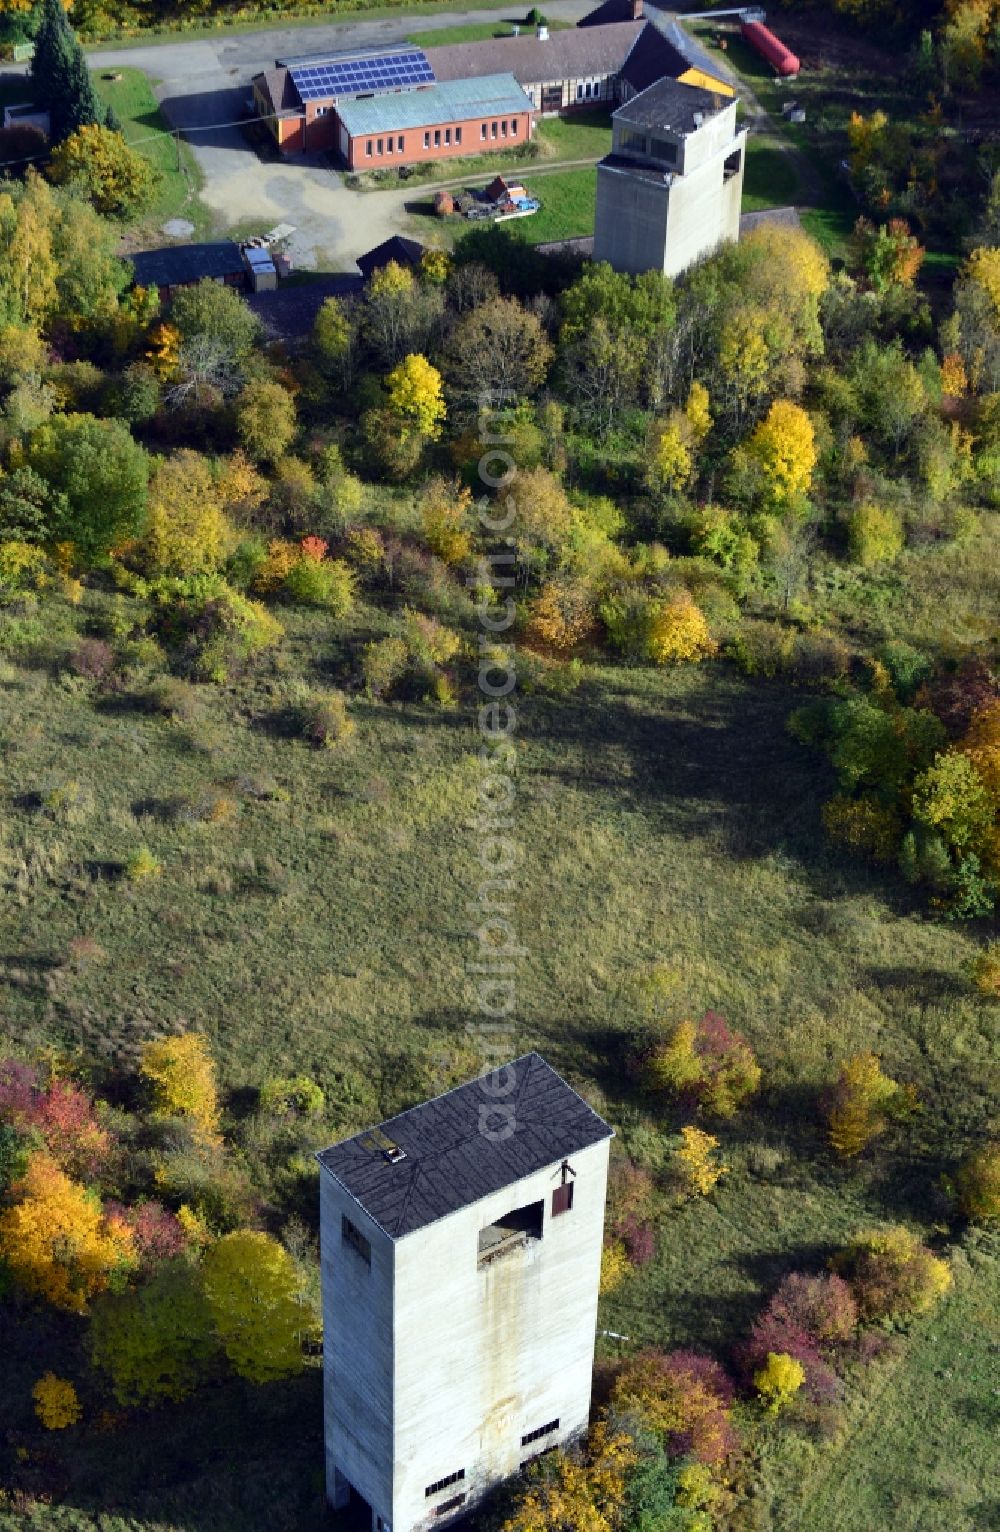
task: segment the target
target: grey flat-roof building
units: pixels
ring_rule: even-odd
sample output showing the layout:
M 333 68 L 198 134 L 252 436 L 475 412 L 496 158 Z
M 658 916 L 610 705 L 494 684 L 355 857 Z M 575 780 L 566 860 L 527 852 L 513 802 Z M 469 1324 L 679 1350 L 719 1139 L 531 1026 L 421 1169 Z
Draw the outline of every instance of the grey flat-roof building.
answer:
M 636 273 L 655 269 L 674 276 L 723 244 L 738 239 L 747 132 L 737 129 L 737 99 L 671 79 L 662 79 L 628 101 L 614 113 L 612 150 L 598 165 L 594 260 L 608 262 L 617 270 Z
M 359 1495 L 371 1510 L 372 1532 L 427 1532 L 465 1514 L 486 1491 L 543 1449 L 570 1440 L 585 1429 L 589 1416 L 610 1128 L 536 1052 L 489 1076 L 474 1080 L 320 1153 L 327 1495 L 336 1507 Z

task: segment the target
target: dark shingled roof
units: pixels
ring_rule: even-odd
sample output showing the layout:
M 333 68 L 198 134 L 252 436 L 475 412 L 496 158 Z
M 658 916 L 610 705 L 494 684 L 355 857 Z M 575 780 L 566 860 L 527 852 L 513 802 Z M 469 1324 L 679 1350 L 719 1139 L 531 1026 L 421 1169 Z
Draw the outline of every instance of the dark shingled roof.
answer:
M 684 84 L 672 79 L 661 79 L 622 106 L 613 114 L 616 121 L 621 120 L 650 130 L 663 129 L 683 135 L 695 132 L 699 125 L 695 120 L 696 113 L 708 118 L 733 105 L 734 98 L 722 96 L 699 87 Z
M 259 88 L 274 115 L 302 115 L 304 108 L 288 69 L 279 65 L 256 75 L 251 83 Z
M 426 48 L 425 52 L 436 79 L 442 81 L 469 78 L 503 72 L 511 72 L 521 85 L 612 74 L 619 72 L 646 23 L 635 22 L 553 31 L 546 40 L 530 34 Z
M 319 1160 L 391 1239 L 399 1239 L 609 1137 L 613 1130 L 537 1053 L 529 1053 L 508 1066 L 516 1081 L 512 1093 L 503 1097 L 488 1094 L 479 1078 L 411 1109 L 368 1131 L 318 1153 Z M 496 1106 L 499 1100 L 513 1109 L 514 1132 L 504 1140 L 483 1136 L 480 1111 Z M 390 1141 L 406 1155 L 393 1162 L 385 1151 Z
M 221 278 L 245 271 L 239 247 L 230 241 L 169 246 L 154 250 L 134 253 L 128 257 L 133 264 L 136 284 L 143 287 L 193 284 L 205 278 Z
M 691 68 L 690 61 L 652 24 L 646 24 L 626 60 L 622 70 L 622 77 L 638 94 L 659 79 L 666 77 L 677 79 Z
M 378 246 L 358 257 L 356 263 L 367 280 L 377 271 L 394 262 L 404 268 L 418 264 L 426 248 L 418 241 L 395 234 Z

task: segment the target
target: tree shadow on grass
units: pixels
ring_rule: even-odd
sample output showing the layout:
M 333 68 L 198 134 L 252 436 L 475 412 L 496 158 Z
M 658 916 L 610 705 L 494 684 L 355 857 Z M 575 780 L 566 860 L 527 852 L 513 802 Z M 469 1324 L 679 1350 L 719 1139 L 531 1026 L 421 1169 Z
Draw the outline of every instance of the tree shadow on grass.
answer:
M 140 1524 L 164 1521 L 181 1532 L 212 1532 L 221 1527 L 281 1527 L 288 1532 L 313 1532 L 329 1525 L 323 1491 L 322 1374 L 312 1367 L 301 1378 L 253 1389 L 233 1379 L 206 1389 L 181 1406 L 161 1408 L 154 1419 L 137 1417 L 113 1433 L 83 1432 L 75 1442 L 63 1444 L 58 1469 L 66 1490 L 59 1497 L 65 1505 L 98 1518 L 121 1516 Z
M 868 977 L 882 990 L 900 991 L 907 1001 L 923 1005 L 931 1001 L 948 1000 L 968 996 L 970 989 L 969 983 L 959 974 L 929 967 L 899 965 L 882 967 L 874 966 L 867 970 Z
M 694 838 L 708 834 L 721 838 L 725 853 L 736 861 L 783 853 L 809 874 L 818 892 L 844 892 L 844 885 L 869 888 L 870 881 L 824 855 L 818 808 L 834 789 L 831 775 L 820 760 L 797 743 L 786 732 L 787 715 L 807 697 L 777 684 L 739 682 L 722 672 L 706 673 L 707 686 L 691 693 L 659 691 L 646 672 L 630 687 L 627 671 L 614 683 L 582 685 L 565 703 L 532 697 L 523 706 L 524 734 L 530 741 L 540 737 L 566 752 L 565 763 L 544 769 L 547 777 L 576 788 L 613 791 L 645 812 L 659 815 L 665 829 Z M 629 776 L 623 774 L 623 755 L 629 764 Z

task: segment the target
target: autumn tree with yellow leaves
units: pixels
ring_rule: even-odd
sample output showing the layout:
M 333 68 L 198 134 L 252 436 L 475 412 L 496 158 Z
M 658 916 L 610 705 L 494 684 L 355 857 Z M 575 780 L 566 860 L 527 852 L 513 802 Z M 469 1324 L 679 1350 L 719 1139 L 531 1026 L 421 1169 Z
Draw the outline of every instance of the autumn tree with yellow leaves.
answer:
M 823 1101 L 831 1146 L 841 1158 L 854 1158 L 895 1121 L 904 1120 L 915 1108 L 914 1092 L 883 1073 L 879 1058 L 872 1052 L 857 1054 L 845 1061 L 835 1084 Z
M 736 450 L 760 470 L 762 495 L 766 504 L 779 512 L 794 508 L 809 491 L 818 456 L 813 424 L 807 412 L 800 406 L 789 400 L 776 400 L 743 447 Z
M 149 485 L 145 534 L 140 545 L 140 553 L 146 567 L 152 574 L 180 577 L 208 573 L 218 569 L 234 546 L 235 537 L 223 510 L 223 495 L 242 493 L 247 488 L 214 475 L 205 455 L 183 448 L 158 463 Z
M 145 210 L 152 198 L 161 175 L 146 157 L 128 145 L 121 133 L 109 129 L 101 124 L 93 123 L 82 126 L 57 146 L 48 164 L 47 173 L 54 184 L 80 187 L 99 213 L 122 220 L 137 217 Z
M 223 1348 L 236 1373 L 259 1384 L 292 1375 L 303 1369 L 303 1342 L 317 1334 L 317 1319 L 301 1290 L 301 1280 L 289 1253 L 275 1240 L 261 1232 L 247 1230 L 230 1233 L 210 1246 L 202 1260 L 201 1283 Z
M 414 433 L 425 440 L 435 440 L 440 436 L 446 412 L 441 374 L 422 354 L 409 354 L 395 367 L 385 381 L 390 410 L 395 417 L 401 430 Z
M 613 1532 L 622 1525 L 629 1473 L 639 1460 L 631 1437 L 601 1421 L 590 1432 L 584 1456 L 557 1453 L 551 1466 L 541 1467 L 537 1478 L 523 1495 L 514 1514 L 504 1522 L 502 1532 Z
M 76 1424 L 83 1414 L 76 1388 L 71 1382 L 48 1371 L 36 1383 L 32 1390 L 35 1413 L 41 1424 L 48 1430 L 61 1430 Z
M 219 1109 L 215 1067 L 205 1039 L 194 1033 L 185 1033 L 177 1036 L 148 1042 L 141 1049 L 139 1069 L 150 1090 L 154 1114 L 166 1118 L 175 1117 L 189 1122 L 198 1138 L 210 1143 L 217 1141 L 219 1128 Z
M 30 1156 L 23 1177 L 11 1187 L 12 1203 L 0 1216 L 0 1252 L 15 1282 L 26 1292 L 42 1298 L 57 1308 L 84 1313 L 93 1297 L 118 1279 L 123 1279 L 136 1261 L 133 1235 L 121 1217 L 105 1215 L 98 1197 L 64 1173 L 47 1153 L 37 1152 Z

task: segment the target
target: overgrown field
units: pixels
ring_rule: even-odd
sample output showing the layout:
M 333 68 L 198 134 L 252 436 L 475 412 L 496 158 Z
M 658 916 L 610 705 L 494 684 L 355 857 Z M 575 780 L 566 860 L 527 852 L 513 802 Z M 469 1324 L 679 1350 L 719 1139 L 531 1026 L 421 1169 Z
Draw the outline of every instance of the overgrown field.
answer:
M 571 695 L 522 694 L 514 837 L 521 849 L 516 916 L 526 946 L 511 1053 L 536 1046 L 615 1122 L 623 1146 L 642 1159 L 673 1114 L 638 1097 L 621 1064 L 644 975 L 669 972 L 676 1015 L 717 1007 L 751 1040 L 765 1073 L 762 1103 L 719 1131 L 730 1172 L 712 1197 L 660 1215 L 656 1257 L 605 1302 L 603 1325 L 638 1342 L 725 1348 L 742 1335 L 784 1270 L 815 1269 L 856 1226 L 887 1219 L 932 1223 L 947 1214 L 939 1170 L 987 1117 L 998 1057 L 995 1009 L 968 984 L 971 936 L 925 916 L 902 885 L 844 863 L 824 848 L 817 813 L 830 783 L 782 726 L 801 693 L 709 666 L 666 673 L 587 666 Z M 210 1038 L 238 1124 L 247 1087 L 276 1074 L 309 1073 L 327 1092 L 317 1145 L 394 1111 L 477 1067 L 462 967 L 469 950 L 477 771 L 472 713 L 354 701 L 357 732 L 335 752 L 318 752 L 282 732 L 282 704 L 297 678 L 325 684 L 346 678 L 357 646 L 384 631 L 385 615 L 366 607 L 345 634 L 302 612 L 290 616 L 287 649 L 252 681 L 195 689 L 180 718 L 153 717 L 129 691 L 103 698 L 65 671 L 65 654 L 117 598 L 89 590 L 78 609 L 52 599 L 41 616 L 6 619 L 2 681 L 4 802 L 3 1043 L 21 1053 L 49 1046 L 103 1066 L 132 1062 L 145 1039 L 195 1026 Z M 956 1290 L 904 1346 L 869 1371 L 832 1441 L 783 1427 L 761 1441 L 758 1494 L 781 1532 L 980 1528 L 1000 1492 L 987 1457 L 997 1333 L 989 1302 L 997 1271 L 987 1240 L 959 1257 Z M 109 1438 L 95 1425 L 46 1448 L 67 1489 L 45 1518 L 0 1524 L 84 1528 L 99 1503 L 102 1528 L 235 1528 L 270 1504 L 276 1526 L 307 1529 L 321 1524 L 318 1378 L 314 1369 L 297 1384 L 262 1390 L 227 1388 L 157 1417 L 154 1457 L 139 1422 Z M 846 1055 L 870 1047 L 918 1091 L 924 1110 L 900 1143 L 850 1166 L 832 1160 L 815 1113 L 816 1092 Z M 315 1223 L 315 1172 L 306 1156 L 291 1165 L 251 1137 L 242 1151 L 276 1227 L 292 1213 Z M 69 1321 L 49 1318 L 21 1328 L 1 1407 L 15 1434 L 30 1423 L 29 1382 Z M 159 858 L 162 875 L 134 885 L 122 872 L 140 847 Z

